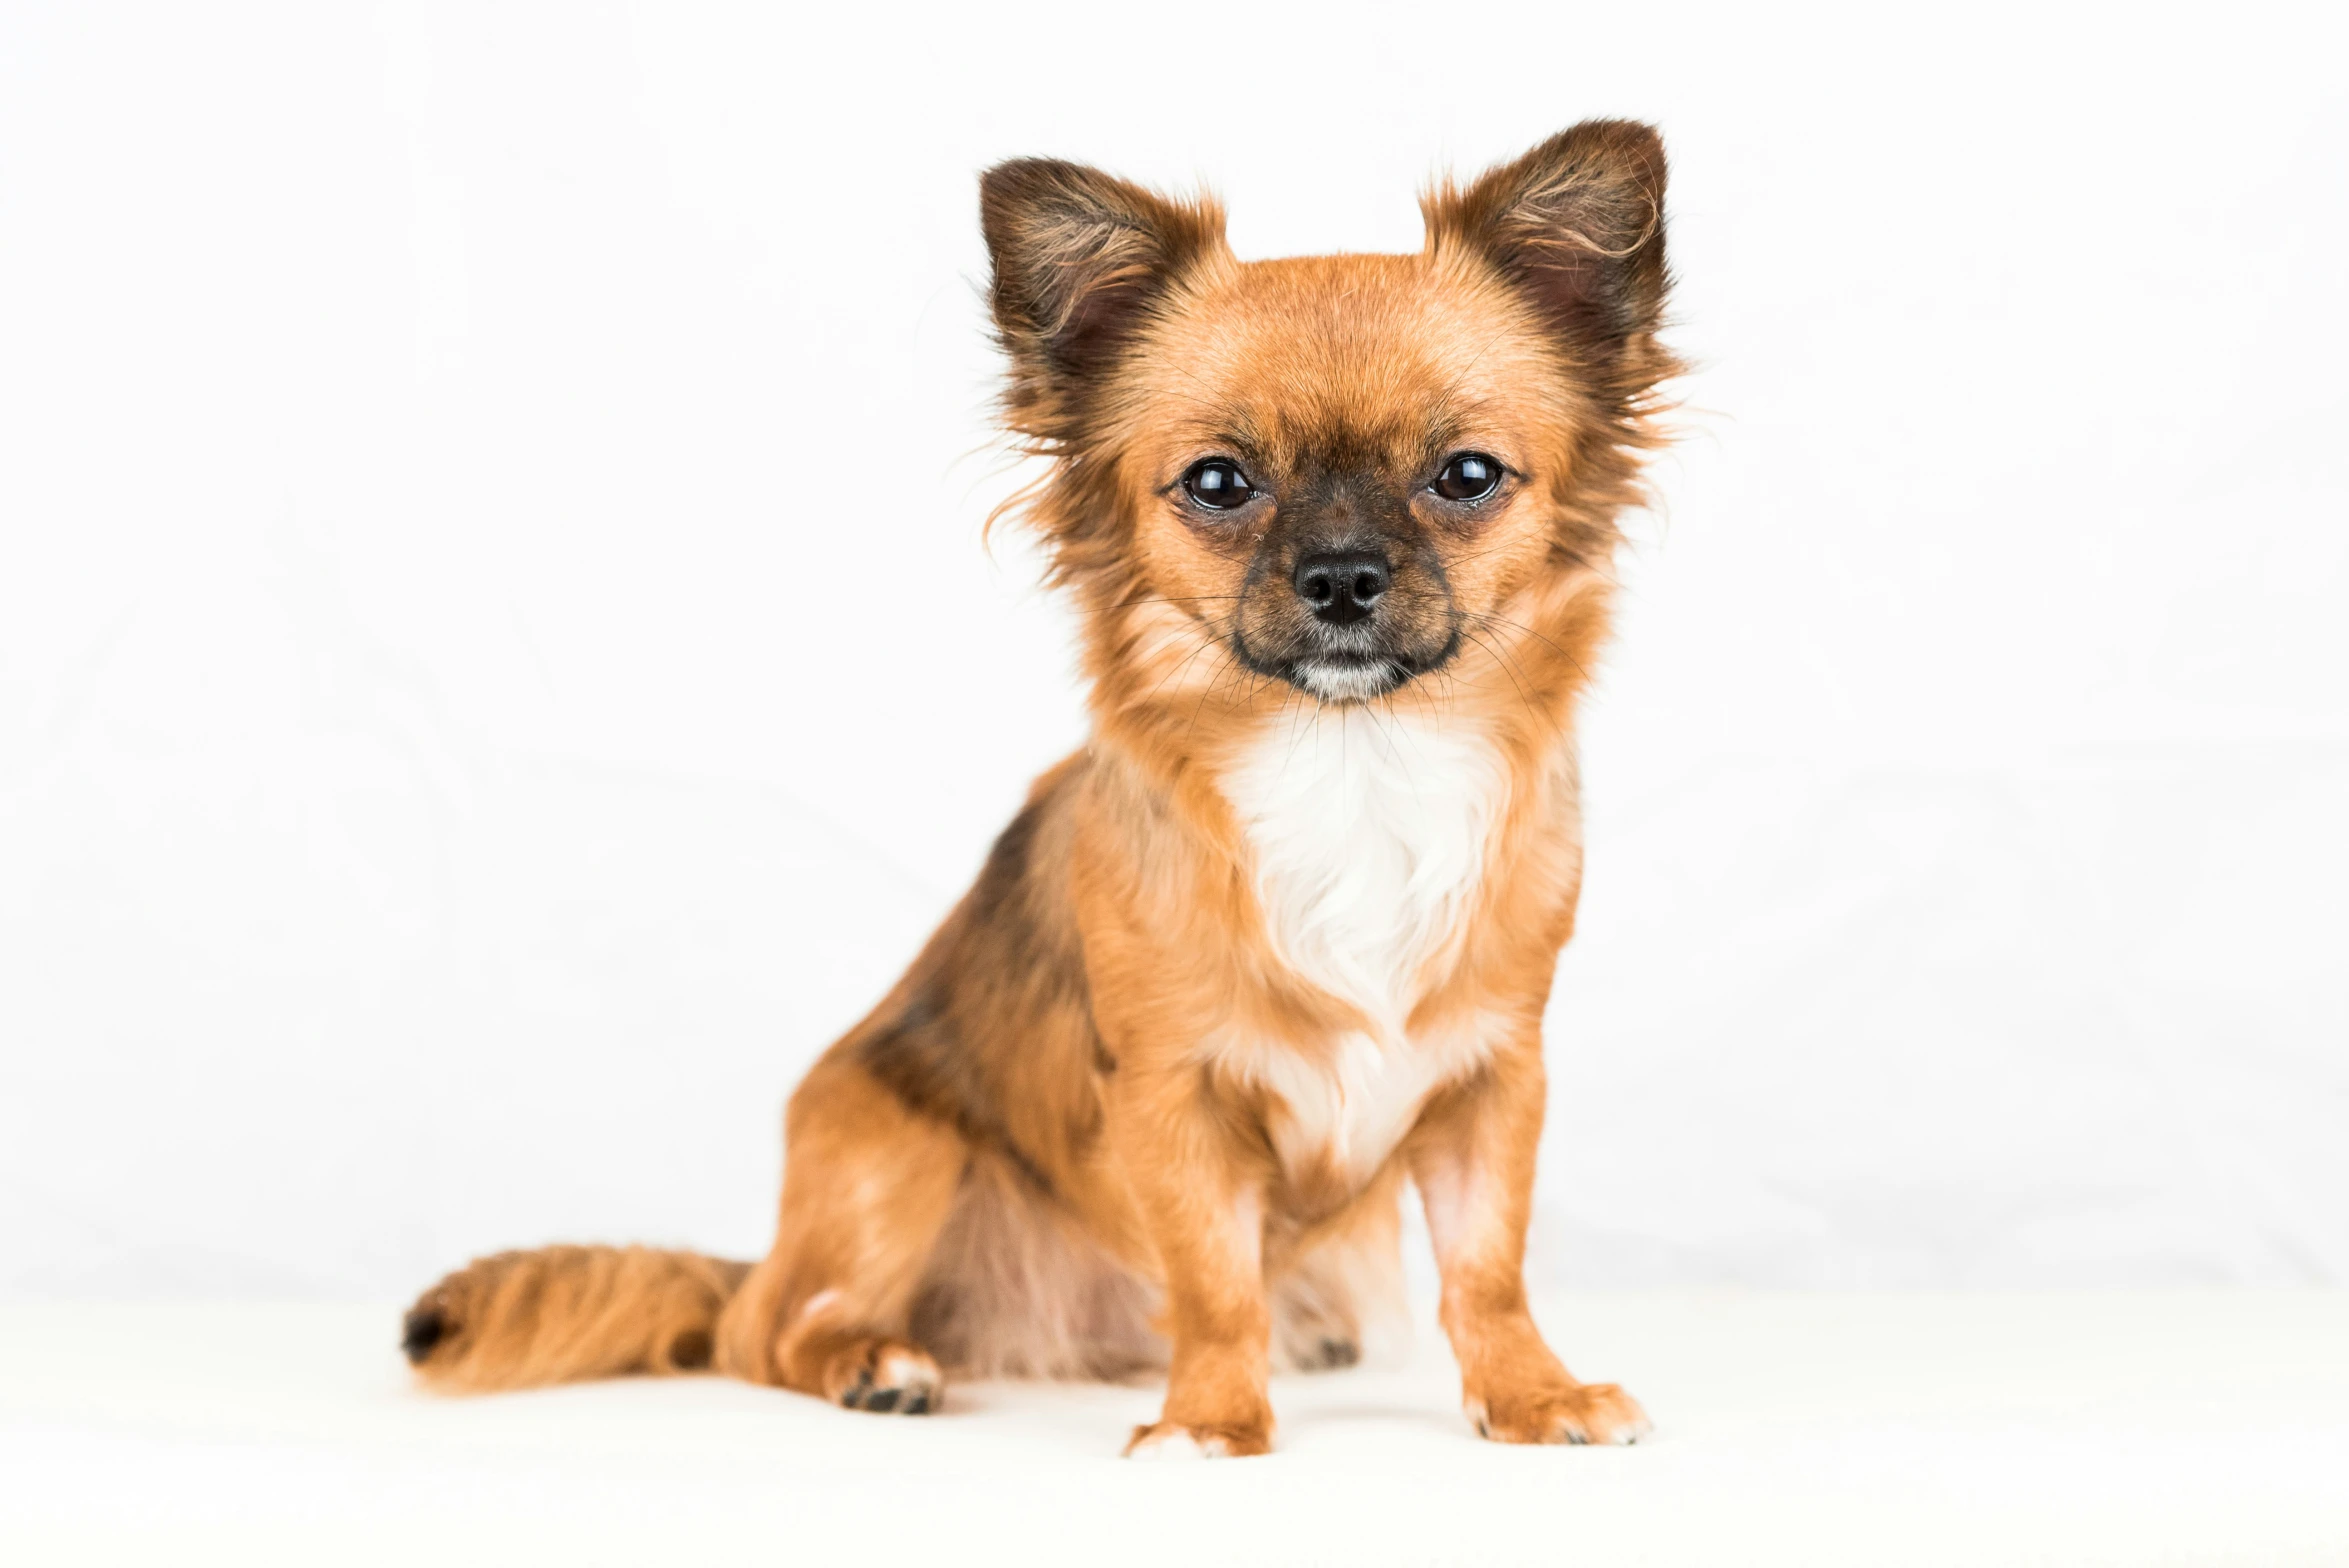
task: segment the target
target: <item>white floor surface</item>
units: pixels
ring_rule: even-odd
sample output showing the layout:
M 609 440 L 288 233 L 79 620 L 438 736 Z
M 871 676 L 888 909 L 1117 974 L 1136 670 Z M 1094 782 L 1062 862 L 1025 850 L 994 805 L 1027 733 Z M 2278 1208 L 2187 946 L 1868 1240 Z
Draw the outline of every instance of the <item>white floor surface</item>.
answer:
M 1278 1380 L 1280 1452 L 1266 1460 L 1140 1465 L 1116 1459 L 1124 1433 L 1155 1410 L 1154 1387 L 963 1385 L 932 1418 L 876 1417 L 714 1379 L 640 1380 L 465 1401 L 414 1392 L 394 1349 L 396 1310 L 342 1306 L 0 1303 L 0 1563 L 690 1563 L 741 1553 L 740 1562 L 1491 1563 L 2127 1563 L 2349 1564 L 2349 1293 L 1798 1295 L 1684 1292 L 1547 1297 L 1542 1320 L 1581 1376 L 1620 1379 L 1646 1402 L 1659 1431 L 1636 1449 L 1510 1449 L 1477 1441 L 1459 1413 L 1450 1364 L 1430 1328 L 1405 1366 Z

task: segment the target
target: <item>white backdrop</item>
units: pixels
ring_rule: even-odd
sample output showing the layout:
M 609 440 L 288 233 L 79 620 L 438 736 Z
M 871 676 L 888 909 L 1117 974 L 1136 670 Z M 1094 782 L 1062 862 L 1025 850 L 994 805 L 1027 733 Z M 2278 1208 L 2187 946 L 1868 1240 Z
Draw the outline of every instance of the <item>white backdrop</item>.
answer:
M 1044 152 L 1225 193 L 1242 255 L 1417 247 L 1416 186 L 1599 112 L 1655 119 L 1670 141 L 1688 439 L 1658 470 L 1666 508 L 1637 524 L 1619 641 L 1589 716 L 1590 883 L 1550 1024 L 1556 1089 L 1534 1266 L 1583 1283 L 1996 1284 L 2349 1281 L 2349 829 L 2348 117 L 2317 7 L 2153 22 L 2151 8 L 1794 16 L 1777 6 L 1311 6 L 804 8 L 7 4 L 0 11 L 0 1235 L 0 1285 L 33 1292 L 398 1294 L 472 1251 L 556 1237 L 670 1239 L 748 1255 L 767 1240 L 787 1087 L 907 960 L 1036 772 L 1080 738 L 1067 623 L 1016 540 L 983 554 L 977 525 L 1010 480 L 989 446 L 973 173 L 995 157 Z

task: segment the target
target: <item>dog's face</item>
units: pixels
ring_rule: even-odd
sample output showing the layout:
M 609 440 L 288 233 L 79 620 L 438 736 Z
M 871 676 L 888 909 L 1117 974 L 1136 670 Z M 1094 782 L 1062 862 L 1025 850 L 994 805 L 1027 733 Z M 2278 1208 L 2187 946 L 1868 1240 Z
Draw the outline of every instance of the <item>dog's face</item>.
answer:
M 1242 665 L 1327 701 L 1367 700 L 1444 665 L 1545 552 L 1541 489 L 1565 461 L 1559 412 L 1567 395 L 1537 334 L 1502 290 L 1415 257 L 1364 256 L 1228 267 L 1170 300 L 1126 371 L 1132 418 L 1118 445 L 1144 580 L 1220 637 Z
M 1509 600 L 1546 569 L 1590 562 L 1627 472 L 1620 448 L 1666 358 L 1652 343 L 1663 294 L 1661 149 L 1644 126 L 1582 125 L 1465 189 L 1428 197 L 1429 246 L 1418 256 L 1347 256 L 1239 264 L 1222 243 L 1220 214 L 1210 203 L 1176 204 L 1071 164 L 1013 163 L 989 173 L 985 193 L 997 321 L 1013 361 L 1012 422 L 1062 460 L 1042 516 L 1064 574 L 1097 587 L 1096 610 L 1147 605 L 1158 624 L 1177 618 L 1244 667 L 1330 703 L 1373 700 L 1443 666 L 1507 622 Z

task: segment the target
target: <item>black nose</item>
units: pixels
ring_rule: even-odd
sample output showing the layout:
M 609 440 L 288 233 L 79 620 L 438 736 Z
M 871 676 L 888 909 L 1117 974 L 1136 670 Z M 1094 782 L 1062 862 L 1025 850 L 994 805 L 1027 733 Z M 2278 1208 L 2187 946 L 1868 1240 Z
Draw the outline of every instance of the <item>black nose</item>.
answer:
M 1348 625 L 1365 618 L 1390 587 L 1390 567 L 1382 555 L 1367 551 L 1310 554 L 1299 561 L 1293 577 L 1295 591 L 1321 621 L 1335 625 Z

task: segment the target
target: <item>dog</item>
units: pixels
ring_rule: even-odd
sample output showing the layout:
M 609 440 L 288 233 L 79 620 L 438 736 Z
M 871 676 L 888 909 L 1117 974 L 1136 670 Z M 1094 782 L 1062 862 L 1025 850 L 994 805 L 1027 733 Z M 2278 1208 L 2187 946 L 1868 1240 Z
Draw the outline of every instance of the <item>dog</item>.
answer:
M 1582 880 L 1575 709 L 1605 635 L 1619 514 L 1643 502 L 1642 457 L 1662 442 L 1660 386 L 1681 368 L 1657 337 L 1666 294 L 1663 145 L 1648 125 L 1589 120 L 1471 181 L 1430 189 L 1420 253 L 1237 261 L 1213 198 L 1174 199 L 1067 161 L 1011 160 L 981 177 L 992 320 L 1007 361 L 1005 424 L 1049 471 L 1016 502 L 1081 616 L 1092 738 L 1038 780 L 971 887 L 890 994 L 816 1063 L 788 1102 L 785 1178 L 773 1250 L 754 1265 L 653 1248 L 557 1247 L 481 1259 L 429 1288 L 404 1318 L 404 1349 L 426 1386 L 457 1392 L 703 1367 L 869 1412 L 937 1411 L 949 1376 L 1113 1377 L 1165 1370 L 1164 1410 L 1126 1444 L 1131 1455 L 1255 1456 L 1272 1446 L 1271 1370 L 1350 1365 L 1400 1310 L 1400 1205 L 1407 1176 L 1423 1201 L 1469 1422 L 1509 1443 L 1631 1443 L 1649 1428 L 1631 1396 L 1571 1377 L 1531 1318 L 1521 1268 L 1546 1094 L 1540 1023 Z

